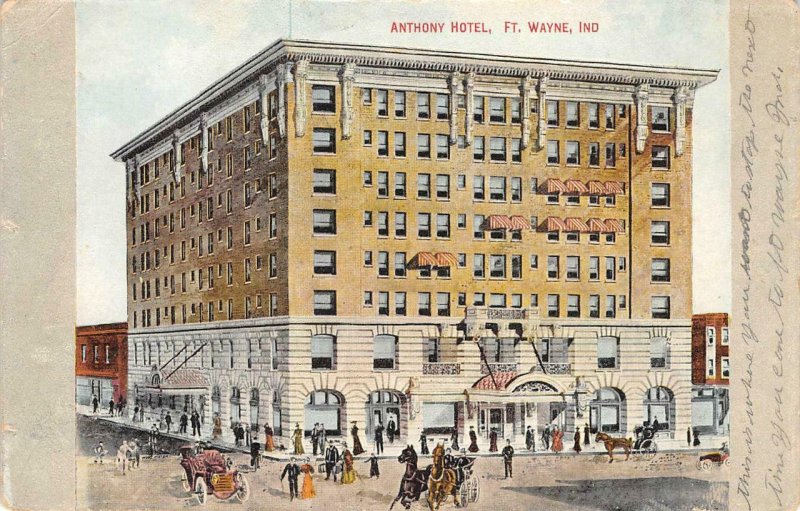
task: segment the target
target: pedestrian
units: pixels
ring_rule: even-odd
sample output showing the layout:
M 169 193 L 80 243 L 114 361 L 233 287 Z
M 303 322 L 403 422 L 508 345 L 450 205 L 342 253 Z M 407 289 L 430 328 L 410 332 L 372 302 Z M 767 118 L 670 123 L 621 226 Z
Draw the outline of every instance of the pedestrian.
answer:
M 301 493 L 301 498 L 305 500 L 314 498 L 316 495 L 313 484 L 312 475 L 314 472 L 314 467 L 310 464 L 311 458 L 307 457 L 304 464 L 300 466 L 300 470 L 304 475 Z
M 132 463 L 134 467 L 138 469 L 140 464 L 141 458 L 141 449 L 138 443 L 138 441 L 134 441 L 133 455 L 133 459 Z
M 95 415 L 98 411 L 99 405 L 99 400 L 97 396 L 95 395 L 93 395 L 92 403 L 93 407 L 93 412 Z
M 447 448 L 445 452 L 444 458 L 443 460 L 444 468 L 454 468 L 455 466 L 455 459 L 453 455 L 452 454 L 452 450 L 451 448 Z
M 217 440 L 222 436 L 222 426 L 221 419 L 218 412 L 214 417 L 213 422 L 212 439 Z
M 573 449 L 576 453 L 580 453 L 582 449 L 581 448 L 581 436 L 580 429 L 581 428 L 577 427 L 576 428 L 574 436 L 574 444 Z
M 172 420 L 171 414 L 168 412 L 167 411 L 165 418 L 166 430 L 168 434 L 170 431 Z
M 179 420 L 180 427 L 179 428 L 179 432 L 185 434 L 187 433 L 188 417 L 184 411 Z
M 351 484 L 356 481 L 357 477 L 354 467 L 353 455 L 347 447 L 346 443 L 343 444 L 344 451 L 342 455 L 342 467 L 343 465 L 341 483 L 344 484 Z
M 275 450 L 273 435 L 273 429 L 269 425 L 270 424 L 266 422 L 264 430 L 265 434 L 265 452 L 271 452 Z
M 590 445 L 590 429 L 588 423 L 586 423 L 584 427 L 584 446 L 586 446 Z
M 159 433 L 159 430 L 155 422 L 151 428 L 149 437 L 150 441 L 151 454 L 154 456 L 157 452 L 157 445 Z
M 192 429 L 192 437 L 196 436 L 197 428 L 197 420 L 196 413 L 197 412 L 193 411 L 190 416 L 189 421 L 191 423 Z
M 327 430 L 326 429 L 324 423 L 320 423 L 320 428 L 317 436 L 318 440 L 317 441 L 319 448 L 319 454 L 321 455 L 324 453 L 326 445 Z
M 139 422 L 144 422 L 144 405 L 141 405 L 139 409 Z
M 304 450 L 302 442 L 303 440 L 303 432 L 298 423 L 296 423 L 296 427 L 294 431 L 292 436 L 294 443 L 294 454 L 299 455 L 304 454 Z
M 107 450 L 106 450 L 102 441 L 101 440 L 94 449 L 95 456 L 94 463 L 98 463 L 103 464 L 103 457 L 107 454 Z
M 692 429 L 691 427 L 687 427 L 686 440 L 687 438 L 687 446 L 690 447 L 691 447 L 692 443 Z
M 363 462 L 370 463 L 370 474 L 369 478 L 371 479 L 373 476 L 380 479 L 380 473 L 378 463 L 378 458 L 373 451 L 368 459 Z
M 117 404 L 117 415 L 122 416 L 123 408 L 124 408 L 124 404 L 121 397 L 118 401 Z
M 116 459 L 117 467 L 122 473 L 124 476 L 126 473 L 127 461 L 129 448 L 126 440 L 123 440 L 122 444 L 118 450 Z
M 528 451 L 535 451 L 535 434 L 533 431 L 531 426 L 528 426 L 526 432 L 526 447 Z
M 497 440 L 498 436 L 497 432 L 495 428 L 491 428 L 490 435 L 489 434 L 490 446 L 489 451 L 492 452 L 496 452 L 498 451 Z
M 245 444 L 246 446 L 250 446 L 252 441 L 251 434 L 251 428 L 250 424 L 245 423 L 243 427 L 244 428 Z
M 553 452 L 561 452 L 563 449 L 563 432 L 555 425 L 552 435 L 552 443 L 551 448 Z
M 502 455 L 504 462 L 505 474 L 505 478 L 513 478 L 513 466 L 512 466 L 514 451 L 510 439 L 506 439 L 506 445 L 502 451 Z
M 389 441 L 390 445 L 394 442 L 396 431 L 396 426 L 393 418 L 390 418 L 387 425 L 386 431 Z
M 298 478 L 300 471 L 300 467 L 296 463 L 296 458 L 292 457 L 289 463 L 286 464 L 280 477 L 282 483 L 284 478 L 288 475 L 290 497 L 290 501 L 299 496 L 297 488 L 298 484 Z
M 426 455 L 429 454 L 429 451 L 427 443 L 427 437 L 423 432 L 420 437 L 420 441 L 421 447 L 420 454 Z
M 133 420 L 133 422 L 136 422 L 138 418 L 139 410 L 139 405 L 137 404 L 134 409 Z
M 477 443 L 477 436 L 474 430 L 474 426 L 470 426 L 469 436 L 470 438 L 470 444 L 469 449 L 468 447 L 469 452 L 474 453 L 478 452 L 479 450 Z
M 541 437 L 543 446 L 544 446 L 544 450 L 549 450 L 550 448 L 550 435 L 551 437 L 550 424 L 546 425 L 542 433 Z
M 113 398 L 112 397 L 109 401 L 108 405 L 109 407 L 109 415 L 113 416 L 114 415 L 115 405 Z
M 653 433 L 657 433 L 660 429 L 660 425 L 658 420 L 656 417 L 653 421 L 652 425 Z
M 693 431 L 693 432 L 694 437 L 692 446 L 696 447 L 700 446 L 699 432 L 697 428 L 696 427 Z
M 312 446 L 313 450 L 313 455 L 317 457 L 318 445 L 318 423 L 315 423 L 311 431 L 310 437 L 311 437 Z
M 330 480 L 331 474 L 335 483 L 337 481 L 336 476 L 336 467 L 340 460 L 340 456 L 338 451 L 332 440 L 330 442 L 325 454 L 326 480 Z
M 251 458 L 250 465 L 256 472 L 260 465 L 260 443 L 256 441 L 250 444 L 250 452 Z
M 357 421 L 352 422 L 353 425 L 351 429 L 351 434 L 353 439 L 353 443 L 354 447 L 353 446 L 352 456 L 357 456 L 365 452 L 360 441 L 358 434 L 359 429 L 357 426 Z M 343 478 L 344 481 L 344 475 Z
M 382 424 L 379 423 L 375 428 L 374 437 L 376 448 L 377 454 L 382 454 L 384 450 L 383 436 L 383 432 L 384 428 Z
M 458 432 L 457 428 L 454 428 L 451 434 L 451 443 L 450 447 L 458 452 L 459 448 L 458 436 Z

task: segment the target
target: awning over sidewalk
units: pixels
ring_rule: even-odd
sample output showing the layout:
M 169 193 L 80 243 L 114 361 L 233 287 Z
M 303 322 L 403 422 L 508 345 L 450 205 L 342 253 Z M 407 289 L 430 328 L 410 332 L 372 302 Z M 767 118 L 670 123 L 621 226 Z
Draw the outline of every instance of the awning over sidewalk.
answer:
M 159 375 L 154 375 L 151 379 L 150 385 L 145 386 L 145 392 L 158 392 L 172 394 L 194 394 L 207 392 L 210 384 L 207 378 L 202 372 L 191 369 L 179 369 L 162 380 Z
M 518 374 L 514 371 L 499 371 L 494 373 L 494 380 L 492 379 L 492 375 L 487 375 L 478 380 L 472 387 L 479 390 L 505 390 L 508 385 Z M 497 386 L 494 385 L 496 381 Z

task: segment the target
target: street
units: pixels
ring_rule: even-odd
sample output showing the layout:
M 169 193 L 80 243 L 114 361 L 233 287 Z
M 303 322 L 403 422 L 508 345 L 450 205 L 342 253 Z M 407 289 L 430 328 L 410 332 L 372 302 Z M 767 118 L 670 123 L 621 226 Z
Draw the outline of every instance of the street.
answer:
M 473 509 L 544 510 L 612 510 L 649 511 L 702 509 L 708 510 L 727 509 L 728 467 L 715 466 L 705 473 L 695 467 L 697 453 L 661 453 L 651 460 L 625 460 L 621 454 L 614 463 L 608 464 L 608 456 L 595 454 L 578 456 L 566 452 L 562 456 L 515 456 L 514 461 L 514 479 L 503 479 L 503 463 L 501 457 L 484 457 L 476 459 L 475 470 L 480 482 L 480 500 L 468 507 Z M 81 509 L 176 509 L 199 506 L 195 498 L 182 489 L 180 477 L 182 471 L 177 454 L 163 458 L 143 459 L 140 467 L 122 475 L 113 463 L 116 450 L 123 439 L 144 438 L 143 432 L 137 435 L 103 421 L 95 421 L 78 415 L 79 436 L 77 461 L 78 505 Z M 381 479 L 368 479 L 369 467 L 365 454 L 354 459 L 359 480 L 351 485 L 335 484 L 318 475 L 314 475 L 315 499 L 289 501 L 287 481 L 279 481 L 284 463 L 265 461 L 257 472 L 250 472 L 249 456 L 241 453 L 230 453 L 235 465 L 245 472 L 251 487 L 251 498 L 245 503 L 219 501 L 209 494 L 208 509 L 315 509 L 334 504 L 337 510 L 388 509 L 397 493 L 404 467 L 393 458 L 380 460 Z M 102 465 L 93 463 L 91 448 L 102 439 L 109 453 Z M 420 468 L 431 462 L 429 457 L 420 457 Z M 178 444 L 165 442 L 164 447 L 174 451 Z M 448 500 L 442 509 L 454 508 L 452 500 Z M 424 509 L 422 503 L 412 505 L 412 509 Z M 320 461 L 310 462 L 316 468 Z M 403 509 L 398 503 L 394 509 Z

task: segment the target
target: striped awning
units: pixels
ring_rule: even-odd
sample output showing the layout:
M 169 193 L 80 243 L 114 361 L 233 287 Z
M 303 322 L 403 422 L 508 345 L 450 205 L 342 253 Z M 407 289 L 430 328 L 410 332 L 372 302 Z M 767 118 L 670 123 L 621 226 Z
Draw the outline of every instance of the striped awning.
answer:
M 437 263 L 436 258 L 433 253 L 427 252 L 418 252 L 414 258 L 416 263 L 416 267 L 431 266 L 436 266 Z
M 590 232 L 596 232 L 603 233 L 614 232 L 600 219 L 594 218 L 590 218 L 587 223 L 590 230 Z
M 508 216 L 504 215 L 491 215 L 486 218 L 484 225 L 484 229 L 488 230 L 507 229 L 512 229 L 512 221 Z
M 567 227 L 565 223 L 562 219 L 555 217 L 548 217 L 545 221 L 545 230 L 549 232 L 567 230 Z
M 565 219 L 566 228 L 565 231 L 570 232 L 590 232 L 590 228 L 588 224 L 583 220 L 579 218 L 570 217 Z
M 491 375 L 484 376 L 473 385 L 473 388 L 483 390 L 505 390 L 509 383 L 517 377 L 517 371 L 499 371 Z
M 594 195 L 602 195 L 606 194 L 606 189 L 604 185 L 600 181 L 592 180 L 587 183 L 589 192 L 589 194 Z
M 605 225 L 609 228 L 611 232 L 624 233 L 625 229 L 623 224 L 621 220 L 615 219 L 605 219 Z
M 605 190 L 608 195 L 617 195 L 624 194 L 624 184 L 619 182 L 613 181 L 605 182 Z
M 458 265 L 458 261 L 456 257 L 452 253 L 444 252 L 435 253 L 436 267 L 448 267 L 452 266 L 455 267 Z
M 513 230 L 525 230 L 530 229 L 530 224 L 528 220 L 524 217 L 520 215 L 515 215 L 510 217 L 511 223 L 512 225 L 510 229 Z
M 544 187 L 547 194 L 559 193 L 563 193 L 567 192 L 567 187 L 564 182 L 560 180 L 552 178 L 548 178 L 546 182 Z
M 564 183 L 567 189 L 567 193 L 587 194 L 589 191 L 588 187 L 582 182 L 574 179 L 570 179 Z

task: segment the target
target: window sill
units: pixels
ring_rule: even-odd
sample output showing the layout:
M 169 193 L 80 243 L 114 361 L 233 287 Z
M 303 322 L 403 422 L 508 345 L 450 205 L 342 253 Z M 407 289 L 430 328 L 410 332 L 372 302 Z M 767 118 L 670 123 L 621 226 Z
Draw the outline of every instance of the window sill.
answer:
M 337 154 L 334 152 L 312 152 L 312 155 L 315 156 L 328 156 L 335 157 Z
M 327 198 L 336 197 L 336 193 L 335 192 L 331 193 L 325 192 L 312 192 L 312 197 L 323 198 Z M 272 199 L 274 198 L 270 198 L 270 200 Z
M 509 162 L 506 160 L 496 160 L 490 159 L 489 163 L 492 164 L 506 164 Z
M 329 116 L 331 117 L 336 115 L 336 112 L 326 111 L 317 111 L 312 109 L 312 114 L 314 115 L 325 116 Z M 248 132 L 245 133 L 249 133 L 249 130 Z

